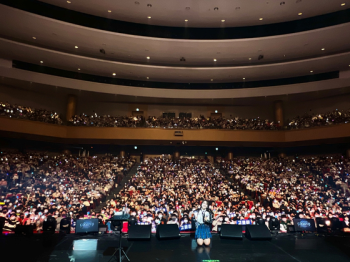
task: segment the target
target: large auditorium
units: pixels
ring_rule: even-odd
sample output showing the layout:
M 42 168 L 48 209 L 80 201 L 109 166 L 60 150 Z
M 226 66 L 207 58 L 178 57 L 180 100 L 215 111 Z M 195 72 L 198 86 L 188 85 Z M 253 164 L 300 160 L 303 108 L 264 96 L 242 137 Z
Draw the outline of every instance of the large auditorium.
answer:
M 350 0 L 54 0 L 0 0 L 0 248 L 4 260 L 33 262 L 106 262 L 114 261 L 149 262 L 231 262 L 235 261 L 262 262 L 350 261 Z

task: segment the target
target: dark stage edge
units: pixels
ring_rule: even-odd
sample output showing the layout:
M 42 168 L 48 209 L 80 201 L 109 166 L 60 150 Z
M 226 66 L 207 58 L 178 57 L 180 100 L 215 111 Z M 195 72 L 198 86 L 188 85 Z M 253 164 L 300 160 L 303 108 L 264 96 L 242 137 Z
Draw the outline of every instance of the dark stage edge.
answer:
M 281 235 L 271 240 L 258 240 L 254 241 L 244 238 L 243 240 L 221 239 L 218 235 L 214 235 L 210 247 L 197 247 L 195 239 L 189 235 L 184 235 L 179 239 L 163 240 L 159 240 L 152 236 L 150 241 L 129 241 L 124 238 L 122 242 L 123 246 L 127 247 L 127 254 L 132 262 L 146 262 L 150 261 L 165 262 L 193 262 L 202 262 L 206 260 L 211 260 L 223 262 L 238 261 L 257 261 L 262 262 L 266 261 L 270 262 L 274 261 L 293 262 L 322 261 L 335 262 L 350 261 L 350 237 L 318 237 L 311 235 L 297 236 L 291 236 Z M 10 254 L 11 261 L 62 262 L 66 261 L 73 262 L 107 262 L 110 258 L 110 251 L 109 247 L 118 246 L 117 236 L 111 234 L 98 236 L 80 236 L 76 235 L 58 236 L 56 233 L 51 240 L 41 235 L 35 235 L 29 238 L 20 236 L 2 236 L 0 244 L 2 251 L 6 254 Z M 73 241 L 80 239 L 98 239 L 98 243 L 97 250 L 87 251 L 72 251 Z

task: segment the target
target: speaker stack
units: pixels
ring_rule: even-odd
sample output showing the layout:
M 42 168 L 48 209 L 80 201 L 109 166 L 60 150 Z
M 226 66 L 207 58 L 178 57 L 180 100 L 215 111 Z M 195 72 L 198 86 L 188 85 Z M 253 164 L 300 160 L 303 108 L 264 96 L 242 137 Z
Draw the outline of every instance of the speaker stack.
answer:
M 128 229 L 128 240 L 150 240 L 151 236 L 151 225 L 130 225 Z
M 180 231 L 178 225 L 174 224 L 168 224 L 164 225 L 158 225 L 156 232 L 156 235 L 158 239 L 169 239 L 180 238 Z
M 266 225 L 246 225 L 246 236 L 248 239 L 255 240 L 271 240 L 272 238 L 271 234 L 269 230 Z
M 243 239 L 242 229 L 242 225 L 236 225 L 226 224 L 222 224 L 221 226 L 220 237 L 222 238 L 239 239 Z

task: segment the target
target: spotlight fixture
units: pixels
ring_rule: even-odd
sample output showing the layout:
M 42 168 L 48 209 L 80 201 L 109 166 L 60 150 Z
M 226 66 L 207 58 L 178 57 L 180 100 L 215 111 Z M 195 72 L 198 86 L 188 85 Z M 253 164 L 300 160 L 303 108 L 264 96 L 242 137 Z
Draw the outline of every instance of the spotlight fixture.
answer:
M 135 151 L 137 148 L 137 146 L 134 146 Z
M 115 73 L 111 74 L 114 76 L 117 74 Z
M 150 57 L 149 56 L 146 57 L 149 61 Z
M 188 19 L 183 20 L 186 22 L 188 22 Z
M 70 2 L 72 1 L 67 1 L 68 4 L 72 3 Z
M 82 69 L 78 68 L 78 72 L 79 71 Z
M 303 15 L 301 14 L 303 13 L 298 13 L 299 16 Z
M 149 79 L 149 77 L 145 77 L 148 79 Z
M 248 59 L 251 60 L 251 58 Z
M 225 20 L 221 20 L 221 22 L 225 22 Z
M 36 37 L 31 37 L 35 40 L 36 40 Z
M 323 51 L 326 49 L 324 48 L 320 49 Z
M 310 73 L 313 73 L 313 70 L 311 70 Z
M 109 10 L 107 11 L 110 13 L 113 11 Z
M 342 3 L 341 6 L 345 6 L 346 4 L 347 3 Z
M 214 7 L 214 11 L 218 11 L 220 9 L 218 7 Z
M 218 113 L 218 110 L 215 110 L 215 113 Z
M 216 148 L 216 152 L 217 151 L 220 149 Z
M 43 61 L 40 61 L 40 63 L 43 63 Z
M 262 19 L 264 18 L 259 18 L 260 21 L 264 20 Z
M 210 80 L 213 81 L 213 79 Z
M 148 19 L 151 19 L 151 16 L 148 16 Z
M 136 108 L 136 111 L 139 111 L 139 108 Z
M 218 60 L 214 58 L 213 61 L 216 62 Z
M 75 46 L 76 49 L 78 49 L 78 46 Z
M 245 80 L 245 78 L 242 79 Z

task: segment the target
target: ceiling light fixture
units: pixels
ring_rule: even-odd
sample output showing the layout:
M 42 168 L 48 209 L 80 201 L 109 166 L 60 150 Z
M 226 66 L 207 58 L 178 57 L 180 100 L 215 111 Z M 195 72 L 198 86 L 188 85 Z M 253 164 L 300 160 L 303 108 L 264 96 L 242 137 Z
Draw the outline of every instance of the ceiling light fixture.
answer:
M 186 19 L 183 21 L 188 22 L 188 20 Z
M 242 79 L 245 80 L 245 78 Z
M 310 72 L 311 73 L 313 73 L 312 69 Z
M 113 11 L 109 10 L 107 11 L 110 13 Z
M 78 49 L 78 46 L 75 46 L 76 49 Z
M 149 56 L 146 57 L 149 61 L 150 57 Z
M 225 22 L 225 20 L 221 20 L 221 22 Z
M 151 19 L 151 16 L 148 16 L 148 19 Z
M 264 20 L 262 19 L 264 18 L 259 18 L 260 21 Z
M 117 73 L 113 73 L 113 76 L 117 75 L 115 74 Z
M 214 58 L 213 61 L 216 62 L 218 60 Z
M 148 79 L 149 79 L 149 77 L 145 77 Z
M 40 61 L 40 63 L 43 63 L 43 61 Z
M 72 1 L 67 1 L 68 4 L 72 3 L 70 2 Z
M 82 69 L 78 68 L 78 72 L 79 71 Z
M 251 58 L 248 59 L 251 60 Z
M 35 40 L 36 40 L 36 37 L 31 37 Z
M 342 3 L 341 6 L 345 6 L 346 4 L 347 3 Z
M 320 49 L 323 51 L 326 49 L 324 48 Z
M 213 79 L 210 80 L 213 81 Z
M 303 15 L 301 14 L 303 13 L 298 13 L 299 16 Z

